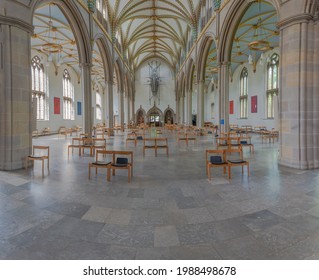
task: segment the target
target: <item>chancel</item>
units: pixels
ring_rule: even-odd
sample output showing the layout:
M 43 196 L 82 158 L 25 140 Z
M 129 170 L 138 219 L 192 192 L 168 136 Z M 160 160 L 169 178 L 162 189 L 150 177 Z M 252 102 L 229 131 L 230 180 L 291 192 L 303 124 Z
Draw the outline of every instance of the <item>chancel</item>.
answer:
M 149 0 L 0 0 L 0 259 L 124 259 L 128 260 L 183 259 L 193 260 L 230 259 L 318 259 L 319 214 L 318 210 L 319 176 L 319 0 L 189 0 L 185 1 Z

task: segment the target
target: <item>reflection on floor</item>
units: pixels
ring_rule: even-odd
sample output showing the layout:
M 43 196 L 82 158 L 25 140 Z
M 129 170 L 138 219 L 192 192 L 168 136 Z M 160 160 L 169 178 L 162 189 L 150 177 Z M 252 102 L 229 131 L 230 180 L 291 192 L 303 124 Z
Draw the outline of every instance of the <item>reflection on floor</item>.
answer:
M 127 183 L 127 173 L 119 171 L 111 182 L 107 182 L 104 168 L 99 170 L 99 174 L 88 181 L 88 164 L 92 159 L 89 154 L 79 157 L 77 152 L 67 160 L 67 145 L 71 142 L 71 138 L 65 139 L 56 135 L 43 137 L 33 140 L 34 144 L 50 145 L 51 150 L 50 173 L 41 178 L 41 164 L 35 164 L 34 170 L 10 172 L 0 172 L 0 259 L 319 259 L 319 177 L 318 170 L 307 171 L 295 170 L 281 167 L 277 165 L 278 144 L 262 144 L 258 136 L 254 136 L 255 154 L 245 151 L 244 156 L 251 162 L 251 177 L 247 178 L 246 173 L 242 176 L 240 167 L 232 169 L 232 181 L 228 181 L 219 169 L 212 169 L 213 179 L 208 181 L 205 172 L 204 150 L 214 147 L 211 136 L 203 136 L 195 143 L 190 143 L 188 147 L 183 143 L 178 143 L 173 135 L 169 136 L 170 153 L 168 158 L 163 149 L 156 158 L 150 149 L 143 158 L 142 141 L 135 147 L 129 144 L 126 148 L 125 135 L 117 134 L 108 141 L 108 149 L 126 149 L 134 151 L 134 175 L 131 183 Z

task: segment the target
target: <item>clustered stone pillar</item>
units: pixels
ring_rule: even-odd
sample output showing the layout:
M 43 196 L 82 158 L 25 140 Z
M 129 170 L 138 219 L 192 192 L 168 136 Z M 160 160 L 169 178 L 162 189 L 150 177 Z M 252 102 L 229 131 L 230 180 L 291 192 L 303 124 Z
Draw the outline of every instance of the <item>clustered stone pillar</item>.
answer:
M 181 110 L 180 114 L 181 118 L 180 119 L 180 123 L 183 123 L 181 124 L 185 123 L 185 97 L 182 93 L 181 99 L 180 97 L 181 101 L 180 100 L 181 105 Z
M 229 126 L 229 75 L 228 62 L 222 62 L 219 69 L 219 117 L 220 123 L 218 124 L 220 132 L 228 132 Z
M 192 92 L 193 91 L 189 90 L 187 92 L 187 106 L 186 119 L 187 125 L 192 125 Z
M 319 134 L 318 130 L 319 124 L 319 88 L 318 84 L 319 54 L 318 56 L 319 43 L 318 39 L 319 35 L 318 22 L 315 22 L 307 15 L 287 19 L 279 23 L 281 31 L 281 41 L 280 48 L 281 65 L 280 69 L 281 73 L 279 96 L 280 128 L 280 144 L 279 163 L 283 165 L 300 169 L 310 169 L 319 167 Z
M 81 66 L 82 72 L 82 76 L 83 84 L 82 82 L 83 87 L 84 101 L 84 130 L 90 137 L 92 133 L 93 122 L 94 118 L 93 114 L 94 110 L 92 108 L 92 97 L 91 76 L 91 72 L 92 64 L 90 63 L 82 63 Z
M 123 90 L 120 90 L 119 95 L 119 122 L 122 127 L 124 124 L 124 94 Z
M 197 81 L 197 94 L 198 92 L 197 99 L 197 124 L 195 124 L 199 127 L 203 127 L 204 125 L 204 96 L 205 81 L 201 80 L 199 81 Z
M 26 156 L 31 153 L 32 140 L 31 133 L 31 116 L 32 112 L 31 101 L 31 73 L 30 69 L 31 53 L 30 46 L 31 34 L 34 27 L 22 21 L 2 16 L 0 16 L 0 170 L 13 170 L 23 168 Z
M 108 87 L 107 96 L 107 118 L 107 127 L 109 128 L 113 128 L 114 125 L 113 122 L 114 115 L 113 110 L 113 83 L 109 81 L 108 83 L 107 81 L 107 89 Z

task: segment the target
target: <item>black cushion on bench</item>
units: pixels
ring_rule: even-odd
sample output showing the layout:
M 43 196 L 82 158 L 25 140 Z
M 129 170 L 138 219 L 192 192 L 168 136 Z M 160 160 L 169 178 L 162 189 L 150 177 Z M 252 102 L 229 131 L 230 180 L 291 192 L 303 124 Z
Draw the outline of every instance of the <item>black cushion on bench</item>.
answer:
M 220 156 L 211 156 L 210 158 L 210 162 L 213 164 L 223 164 L 224 162 L 222 161 L 222 157 Z
M 112 166 L 120 167 L 124 167 L 128 165 L 128 159 L 126 158 L 119 157 L 116 159 L 116 163 L 112 164 Z

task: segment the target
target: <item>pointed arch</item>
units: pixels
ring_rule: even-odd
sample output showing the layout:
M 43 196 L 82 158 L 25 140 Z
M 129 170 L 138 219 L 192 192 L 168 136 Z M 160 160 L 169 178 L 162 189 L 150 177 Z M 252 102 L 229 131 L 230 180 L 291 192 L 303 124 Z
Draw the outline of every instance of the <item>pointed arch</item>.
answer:
M 79 9 L 78 1 L 70 0 L 33 0 L 31 3 L 31 19 L 32 19 L 36 9 L 42 5 L 47 5 L 52 4 L 57 5 L 67 20 L 73 33 L 76 43 L 78 49 L 79 57 L 79 64 L 91 64 L 92 60 L 92 49 L 89 32 L 87 26 L 83 17 Z

